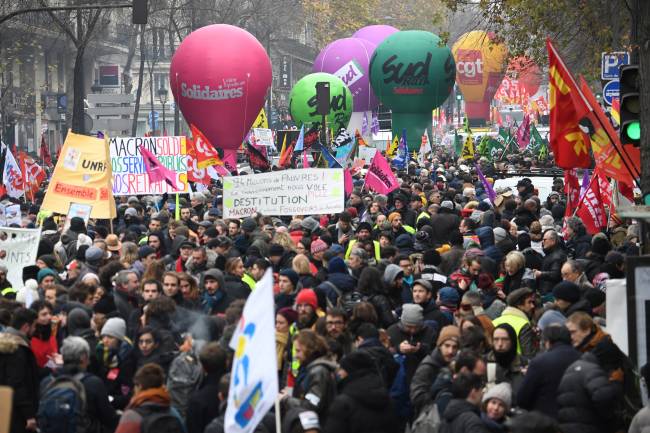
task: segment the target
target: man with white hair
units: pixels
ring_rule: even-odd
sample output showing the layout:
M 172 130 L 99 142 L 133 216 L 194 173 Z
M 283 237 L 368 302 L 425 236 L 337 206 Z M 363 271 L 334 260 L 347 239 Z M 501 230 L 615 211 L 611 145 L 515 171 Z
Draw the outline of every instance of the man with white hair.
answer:
M 41 398 L 46 396 L 48 389 L 56 383 L 55 378 L 68 377 L 84 386 L 86 400 L 86 412 L 83 417 L 90 424 L 85 431 L 114 431 L 119 421 L 119 416 L 110 404 L 104 383 L 99 377 L 87 372 L 90 361 L 90 347 L 84 338 L 76 336 L 70 336 L 65 339 L 60 351 L 63 359 L 63 367 L 52 375 L 45 378 L 41 384 Z

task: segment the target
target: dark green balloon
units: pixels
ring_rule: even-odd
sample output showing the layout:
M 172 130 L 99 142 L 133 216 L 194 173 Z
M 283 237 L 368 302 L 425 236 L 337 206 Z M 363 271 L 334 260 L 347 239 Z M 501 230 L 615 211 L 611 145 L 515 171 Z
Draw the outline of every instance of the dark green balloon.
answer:
M 452 52 L 437 35 L 425 31 L 411 30 L 398 32 L 389 36 L 377 47 L 370 61 L 370 83 L 379 100 L 392 111 L 393 134 L 401 134 L 403 129 L 406 129 L 408 146 L 411 151 L 419 149 L 422 135 L 427 128 L 431 132 L 432 110 L 443 104 L 450 94 L 455 82 L 456 68 Z
M 316 124 L 320 124 L 322 120 L 322 116 L 316 113 L 316 83 L 321 82 L 328 82 L 330 85 L 330 113 L 327 117 L 328 128 L 333 131 L 337 131 L 348 126 L 353 108 L 353 99 L 349 90 L 341 79 L 331 74 L 319 72 L 310 74 L 304 77 L 297 82 L 292 89 L 290 95 L 289 110 L 293 119 L 299 127 L 303 124 L 310 126 Z
M 430 32 L 413 30 L 394 33 L 378 46 L 370 61 L 370 81 L 374 91 L 382 103 L 397 112 L 419 112 L 430 111 L 439 106 L 447 99 L 455 83 L 456 67 L 450 48 L 446 46 L 438 36 Z

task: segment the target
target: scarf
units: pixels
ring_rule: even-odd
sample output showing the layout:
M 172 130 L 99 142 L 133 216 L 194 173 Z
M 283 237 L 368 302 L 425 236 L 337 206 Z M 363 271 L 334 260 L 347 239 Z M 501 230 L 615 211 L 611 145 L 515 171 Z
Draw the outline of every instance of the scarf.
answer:
M 284 356 L 289 338 L 289 333 L 281 333 L 276 331 L 276 351 L 278 371 L 282 369 Z
M 139 392 L 133 396 L 127 408 L 131 409 L 139 407 L 146 403 L 152 403 L 160 405 L 169 407 L 171 399 L 167 390 L 163 385 L 163 387 L 147 389 Z

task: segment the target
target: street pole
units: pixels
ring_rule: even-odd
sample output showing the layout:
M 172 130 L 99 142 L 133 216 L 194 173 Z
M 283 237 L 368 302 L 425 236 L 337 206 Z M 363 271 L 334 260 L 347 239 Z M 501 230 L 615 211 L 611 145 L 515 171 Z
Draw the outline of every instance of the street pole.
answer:
M 155 135 L 155 128 L 154 107 L 153 86 L 153 64 L 152 66 L 149 73 L 150 77 L 150 101 L 151 107 L 150 114 L 152 133 L 152 135 Z
M 165 135 L 166 126 L 165 109 L 165 103 L 162 103 L 162 107 L 163 125 L 163 129 L 162 127 L 161 135 Z

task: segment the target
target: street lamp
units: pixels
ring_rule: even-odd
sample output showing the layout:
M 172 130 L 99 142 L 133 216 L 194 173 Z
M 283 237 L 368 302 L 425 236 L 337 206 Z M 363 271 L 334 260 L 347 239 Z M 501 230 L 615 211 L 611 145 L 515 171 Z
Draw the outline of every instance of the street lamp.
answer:
M 463 98 L 461 93 L 456 93 L 457 108 L 458 116 L 458 121 L 459 127 L 462 123 L 461 118 L 461 102 Z
M 166 103 L 168 98 L 168 91 L 165 87 L 161 87 L 158 91 L 158 95 L 162 108 L 163 123 L 162 134 L 164 135 L 166 128 L 165 106 Z

